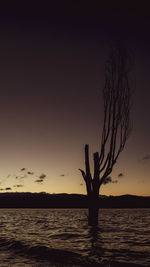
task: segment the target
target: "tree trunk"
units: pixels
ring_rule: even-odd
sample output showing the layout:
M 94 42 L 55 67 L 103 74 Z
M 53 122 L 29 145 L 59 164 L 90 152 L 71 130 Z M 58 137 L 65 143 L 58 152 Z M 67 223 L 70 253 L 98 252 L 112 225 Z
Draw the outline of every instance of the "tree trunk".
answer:
M 98 219 L 99 209 L 98 196 L 96 196 L 92 191 L 92 195 L 88 197 L 89 199 L 88 198 L 89 204 L 89 208 L 88 212 L 89 210 L 88 219 L 88 225 L 91 226 L 97 226 L 98 224 Z
M 88 223 L 89 226 L 97 226 L 98 224 L 98 220 L 99 208 L 97 207 L 91 207 L 93 206 L 89 207 Z

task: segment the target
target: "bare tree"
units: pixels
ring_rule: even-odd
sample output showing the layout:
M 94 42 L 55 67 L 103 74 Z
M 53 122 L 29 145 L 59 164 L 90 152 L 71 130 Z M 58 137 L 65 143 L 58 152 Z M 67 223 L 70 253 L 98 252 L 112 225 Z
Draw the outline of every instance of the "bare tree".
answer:
M 123 150 L 125 146 L 127 140 L 131 131 L 130 123 L 131 93 L 132 83 L 130 78 L 130 74 L 132 66 L 132 57 L 123 46 L 119 41 L 118 43 L 111 48 L 110 54 L 108 60 L 106 64 L 105 77 L 105 85 L 103 89 L 104 120 L 103 123 L 100 151 L 93 153 L 94 166 L 94 170 L 93 177 L 91 174 L 89 158 L 89 146 L 87 143 L 85 146 L 85 170 L 79 169 L 81 172 L 86 185 L 87 192 L 89 203 L 89 212 L 88 221 L 89 225 L 98 225 L 98 217 L 99 205 L 98 201 L 99 197 L 99 193 L 101 185 L 106 183 L 111 182 L 111 177 L 109 176 L 120 154 Z

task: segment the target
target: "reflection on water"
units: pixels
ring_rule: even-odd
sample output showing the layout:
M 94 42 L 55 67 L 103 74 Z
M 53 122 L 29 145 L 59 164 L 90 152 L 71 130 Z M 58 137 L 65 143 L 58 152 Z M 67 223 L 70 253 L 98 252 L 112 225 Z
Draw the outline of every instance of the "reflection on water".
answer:
M 79 266 L 91 264 L 91 266 L 101 263 L 105 266 L 114 266 L 113 262 L 123 262 L 131 264 L 137 263 L 146 266 L 150 266 L 150 209 L 104 209 L 100 210 L 99 227 L 88 227 L 87 220 L 86 210 L 72 209 L 0 209 L 0 266 L 61 266 L 58 264 L 62 263 L 62 266 Z

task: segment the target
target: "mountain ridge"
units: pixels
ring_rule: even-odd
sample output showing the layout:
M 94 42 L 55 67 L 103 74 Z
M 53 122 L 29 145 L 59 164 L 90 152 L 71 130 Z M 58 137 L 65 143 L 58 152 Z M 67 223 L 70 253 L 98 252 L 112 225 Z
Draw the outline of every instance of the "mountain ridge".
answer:
M 51 194 L 43 192 L 39 193 L 23 192 L 3 192 L 5 193 L 0 193 L 0 208 L 87 208 L 88 206 L 88 199 L 86 195 L 78 194 L 71 194 L 63 193 L 55 194 Z M 135 195 L 125 194 L 126 195 L 114 196 L 110 196 L 100 195 L 99 198 L 99 207 L 102 208 L 150 208 L 150 196 L 139 196 Z

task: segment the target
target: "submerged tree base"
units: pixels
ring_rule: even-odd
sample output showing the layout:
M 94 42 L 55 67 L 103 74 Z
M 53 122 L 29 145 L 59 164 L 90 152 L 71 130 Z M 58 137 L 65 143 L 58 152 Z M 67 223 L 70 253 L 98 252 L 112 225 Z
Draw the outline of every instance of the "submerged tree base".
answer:
M 95 207 L 90 207 L 89 210 L 88 221 L 88 225 L 91 226 L 98 226 L 98 220 L 99 208 Z

